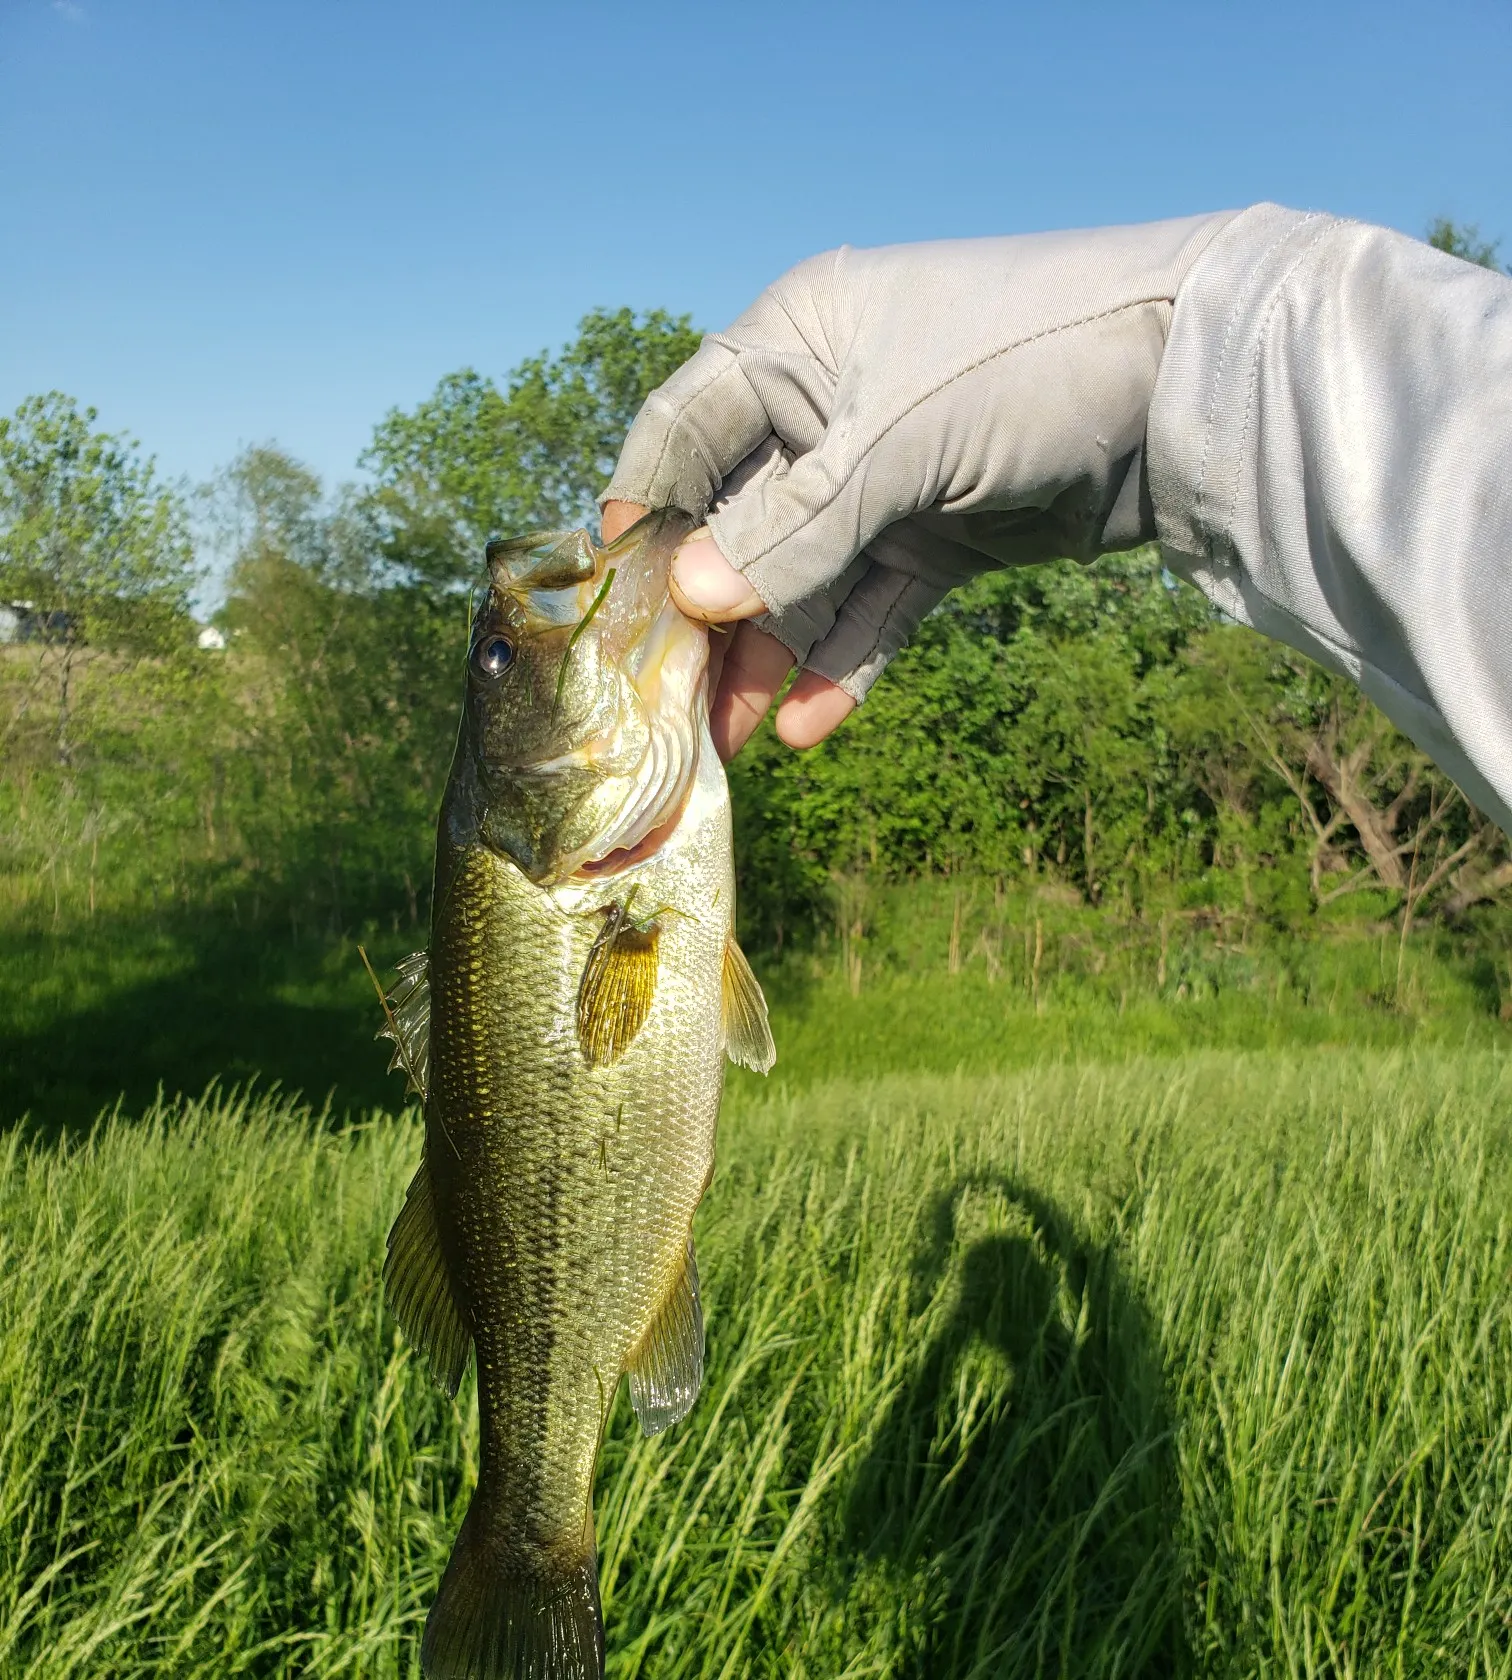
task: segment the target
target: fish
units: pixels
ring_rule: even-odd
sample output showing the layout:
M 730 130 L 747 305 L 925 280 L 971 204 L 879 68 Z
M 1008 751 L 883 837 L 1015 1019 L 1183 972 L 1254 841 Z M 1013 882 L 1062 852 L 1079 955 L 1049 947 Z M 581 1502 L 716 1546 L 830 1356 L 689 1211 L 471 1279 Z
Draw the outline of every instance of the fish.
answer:
M 701 1390 L 706 1342 L 691 1224 L 711 1176 L 726 1061 L 766 1073 L 776 1057 L 764 997 L 735 936 L 735 884 L 729 790 L 708 730 L 708 633 L 679 614 L 666 590 L 671 556 L 693 524 L 677 512 L 656 512 L 602 548 L 584 531 L 542 532 L 487 544 L 488 584 L 471 622 L 461 723 L 438 822 L 429 949 L 405 960 L 382 1002 L 393 1058 L 424 1105 L 424 1153 L 389 1237 L 383 1284 L 389 1309 L 440 1385 L 455 1396 L 471 1358 L 476 1370 L 480 1433 L 478 1481 L 423 1630 L 420 1661 L 427 1680 L 600 1680 L 604 1647 L 591 1502 L 598 1452 L 622 1376 L 643 1431 L 654 1435 L 685 1418 Z

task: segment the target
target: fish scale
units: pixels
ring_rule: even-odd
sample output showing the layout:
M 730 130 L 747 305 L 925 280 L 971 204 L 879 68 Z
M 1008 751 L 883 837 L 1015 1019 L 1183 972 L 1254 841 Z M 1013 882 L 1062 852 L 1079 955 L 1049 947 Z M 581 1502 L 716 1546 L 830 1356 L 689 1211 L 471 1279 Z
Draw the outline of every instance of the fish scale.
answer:
M 734 881 L 728 789 L 708 732 L 702 636 L 665 602 L 666 561 L 688 522 L 655 517 L 605 552 L 574 535 L 506 546 L 474 628 L 467 705 L 438 829 L 432 939 L 423 977 L 411 965 L 386 1005 L 397 1059 L 425 1089 L 426 1153 L 391 1237 L 385 1279 L 391 1306 L 440 1379 L 454 1391 L 471 1349 L 480 1397 L 479 1481 L 421 1642 L 427 1680 L 599 1680 L 602 1646 L 591 1494 L 601 1437 L 622 1375 L 648 1433 L 675 1423 L 694 1401 L 702 1375 L 703 1330 L 690 1226 L 711 1172 L 726 1055 L 766 1070 L 773 1057 L 760 992 L 733 939 Z M 596 832 L 635 841 L 599 863 L 592 854 Z M 601 580 L 616 562 L 628 577 L 620 599 Z M 576 589 L 577 618 L 561 597 Z
M 459 868 L 450 903 L 470 908 L 438 920 L 431 955 L 437 972 L 453 968 L 463 982 L 432 989 L 428 1150 L 450 1265 L 473 1324 L 487 1462 L 483 1473 L 501 1520 L 580 1551 L 606 1395 L 675 1276 L 712 1159 L 724 1059 L 718 1019 L 725 924 L 676 917 L 662 936 L 662 981 L 647 1021 L 625 1056 L 610 1068 L 589 1067 L 578 1051 L 573 1020 L 578 980 L 597 928 L 581 888 L 546 894 L 484 848 L 473 848 Z M 676 885 L 667 878 L 676 855 L 641 866 L 642 887 L 697 904 L 697 868 Z M 715 808 L 696 837 L 703 859 L 728 861 L 727 814 Z M 470 963 L 479 953 L 501 982 L 487 989 L 465 981 Z M 532 1498 L 505 1468 L 519 1462 L 541 1467 Z M 599 1143 L 617 1111 L 621 1130 L 606 1173 Z

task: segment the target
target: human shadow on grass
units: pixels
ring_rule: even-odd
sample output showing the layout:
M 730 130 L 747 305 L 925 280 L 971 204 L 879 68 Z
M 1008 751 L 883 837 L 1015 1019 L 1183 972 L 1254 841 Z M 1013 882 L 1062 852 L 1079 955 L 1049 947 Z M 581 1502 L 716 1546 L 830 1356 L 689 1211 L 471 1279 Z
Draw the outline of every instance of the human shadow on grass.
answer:
M 942 1195 L 927 1220 L 916 1280 L 918 1308 L 937 1298 L 944 1315 L 882 1421 L 850 1488 L 843 1519 L 850 1551 L 881 1571 L 892 1603 L 913 1602 L 908 1673 L 937 1680 L 1002 1680 L 1021 1675 L 1170 1677 L 1191 1669 L 1181 1627 L 1178 1488 L 1169 1405 L 1155 1328 L 1127 1282 L 1112 1244 L 1086 1241 L 1055 1204 L 1007 1179 L 974 1179 Z

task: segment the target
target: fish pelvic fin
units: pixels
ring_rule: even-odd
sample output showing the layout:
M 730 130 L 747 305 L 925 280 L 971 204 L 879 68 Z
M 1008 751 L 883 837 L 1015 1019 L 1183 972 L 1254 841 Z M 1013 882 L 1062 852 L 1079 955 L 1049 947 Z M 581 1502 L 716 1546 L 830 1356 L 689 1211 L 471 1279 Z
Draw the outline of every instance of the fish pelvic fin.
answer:
M 766 1002 L 761 987 L 732 932 L 727 938 L 724 954 L 722 978 L 722 1005 L 726 1052 L 732 1062 L 762 1074 L 769 1072 L 776 1059 L 776 1051 L 770 1027 Z
M 608 906 L 603 925 L 591 946 L 580 982 L 577 1003 L 578 1034 L 583 1054 L 590 1065 L 608 1065 L 618 1060 L 644 1025 L 654 998 L 658 976 L 660 929 L 654 919 L 638 922 L 632 917 L 630 904 Z
M 476 1497 L 463 1524 L 426 1623 L 421 1646 L 421 1667 L 426 1680 L 600 1680 L 603 1672 L 603 1635 L 596 1560 L 591 1543 L 581 1555 L 544 1564 L 538 1572 L 525 1571 L 503 1548 L 494 1525 L 481 1517 Z
M 627 1365 L 632 1402 L 645 1435 L 653 1435 L 682 1420 L 691 1409 L 702 1387 L 705 1339 L 694 1246 L 689 1237 L 685 1262 L 666 1298 Z
M 424 1157 L 407 1191 L 405 1202 L 389 1234 L 383 1277 L 386 1302 L 413 1347 L 421 1354 L 435 1380 L 450 1395 L 455 1396 L 472 1350 L 470 1321 L 453 1287 L 442 1250 L 436 1204 L 428 1164 Z

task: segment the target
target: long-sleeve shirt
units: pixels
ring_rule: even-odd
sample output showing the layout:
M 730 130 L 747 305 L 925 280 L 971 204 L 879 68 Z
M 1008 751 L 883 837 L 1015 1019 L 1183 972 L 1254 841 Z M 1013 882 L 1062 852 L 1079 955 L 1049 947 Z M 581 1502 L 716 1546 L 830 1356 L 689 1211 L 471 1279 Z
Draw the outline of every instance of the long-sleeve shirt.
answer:
M 1149 419 L 1146 455 L 1156 526 L 1168 563 L 1233 618 L 1295 646 L 1350 677 L 1500 825 L 1512 831 L 1512 281 L 1378 227 L 1259 204 L 1222 229 L 1181 285 Z

